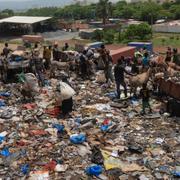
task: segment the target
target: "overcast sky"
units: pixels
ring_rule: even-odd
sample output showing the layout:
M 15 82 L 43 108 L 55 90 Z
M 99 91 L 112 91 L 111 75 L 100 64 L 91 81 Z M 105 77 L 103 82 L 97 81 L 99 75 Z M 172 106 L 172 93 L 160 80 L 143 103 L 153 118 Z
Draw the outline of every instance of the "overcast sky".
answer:
M 6 9 L 21 10 L 26 10 L 31 8 L 48 7 L 53 6 L 62 7 L 64 6 L 75 2 L 75 0 L 0 0 L 1 4 L 0 2 L 0 10 Z M 87 0 L 87 2 L 98 2 L 98 0 Z M 119 1 L 117 0 L 110 0 L 113 2 Z

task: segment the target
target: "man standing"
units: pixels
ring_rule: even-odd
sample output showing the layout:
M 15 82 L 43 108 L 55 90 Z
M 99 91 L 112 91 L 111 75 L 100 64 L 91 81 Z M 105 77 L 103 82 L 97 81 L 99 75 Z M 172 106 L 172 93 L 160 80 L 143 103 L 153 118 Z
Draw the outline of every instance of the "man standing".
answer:
M 140 90 L 140 94 L 142 98 L 142 115 L 146 114 L 145 113 L 146 108 L 149 108 L 149 112 L 152 113 L 152 111 L 149 101 L 150 95 L 148 87 L 147 89 L 147 84 L 144 83 L 142 89 Z
M 127 96 L 127 88 L 124 77 L 124 73 L 129 74 L 127 75 L 132 75 L 131 73 L 127 72 L 124 66 L 123 67 L 123 63 L 121 59 L 119 59 L 117 64 L 116 65 L 114 69 L 114 75 L 116 84 L 117 92 L 117 98 L 120 99 L 121 92 L 120 89 L 120 85 L 122 85 L 124 89 L 124 92 L 126 98 Z
M 47 71 L 50 67 L 51 61 L 51 56 L 52 50 L 50 45 L 49 47 L 45 47 L 43 54 L 43 58 L 45 59 L 45 67 Z
M 104 70 L 106 79 L 106 83 L 110 82 L 109 81 L 110 79 L 112 83 L 113 82 L 113 78 L 112 71 L 113 62 L 112 58 L 110 54 L 110 52 L 111 51 L 107 50 L 107 55 L 105 63 L 105 69 Z
M 149 54 L 146 52 L 145 51 L 142 62 L 143 68 L 145 71 L 148 69 L 149 65 Z
M 177 48 L 174 48 L 173 51 L 173 63 L 174 63 L 179 66 L 180 66 L 180 54 L 179 56 Z
M 5 57 L 6 58 L 7 58 L 9 54 L 12 50 L 7 46 L 9 46 L 8 43 L 5 43 L 5 47 L 3 49 L 3 54 Z
M 53 60 L 58 61 L 59 61 L 59 54 L 58 43 L 56 41 L 53 47 Z
M 39 81 L 39 85 L 44 86 L 44 77 L 45 67 L 44 69 L 43 59 L 39 57 L 39 51 L 35 51 L 32 58 L 32 66 L 34 66 L 34 71 L 36 72 L 34 72 L 36 75 Z
M 167 48 L 167 49 L 165 61 L 166 63 L 171 62 L 172 52 L 170 47 Z
M 82 54 L 80 56 L 80 64 L 81 76 L 84 80 L 87 76 L 87 62 L 86 51 L 84 50 Z

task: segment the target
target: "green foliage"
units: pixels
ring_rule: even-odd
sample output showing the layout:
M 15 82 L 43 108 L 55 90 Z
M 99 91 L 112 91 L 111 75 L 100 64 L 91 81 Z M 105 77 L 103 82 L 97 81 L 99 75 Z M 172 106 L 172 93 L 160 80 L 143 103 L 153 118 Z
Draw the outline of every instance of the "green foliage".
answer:
M 159 12 L 161 8 L 157 3 L 151 2 L 144 2 L 141 7 L 140 10 L 140 15 L 139 19 L 143 21 L 147 21 L 149 24 L 153 23 L 157 20 L 159 16 Z
M 55 11 L 59 8 L 53 7 L 45 7 L 43 8 L 36 8 L 30 9 L 24 13 L 22 13 L 22 15 L 31 16 L 54 16 Z
M 139 40 L 147 40 L 151 38 L 152 34 L 152 30 L 150 26 L 146 23 L 141 23 L 143 24 L 135 25 L 130 25 L 125 32 L 125 38 L 130 40 L 131 41 L 136 39 Z
M 103 19 L 103 24 L 106 24 L 106 22 L 108 18 L 109 17 L 113 14 L 112 12 L 113 10 L 111 1 L 110 3 L 109 0 L 99 0 L 99 3 L 97 4 L 96 13 L 99 18 Z
M 174 33 L 176 34 L 172 33 L 156 33 L 152 35 L 154 36 L 153 37 L 152 41 L 154 46 L 163 46 L 168 47 L 166 46 L 176 47 L 180 47 L 180 42 L 178 38 L 176 37 L 180 37 L 180 34 Z M 169 37 L 173 37 L 174 35 L 174 39 L 173 40 Z
M 104 41 L 106 43 L 110 44 L 114 42 L 115 35 L 115 31 L 113 30 L 95 30 L 93 34 L 93 35 L 92 39 L 96 41 Z
M 0 12 L 0 18 L 3 18 L 15 15 L 38 16 L 49 16 L 54 17 L 60 19 L 71 20 L 88 19 L 86 20 L 93 19 L 97 20 L 102 19 L 104 24 L 106 23 L 108 18 L 110 17 L 119 18 L 123 18 L 127 19 L 132 18 L 148 22 L 150 24 L 154 23 L 156 20 L 161 19 L 180 19 L 180 0 L 176 0 L 175 2 L 165 2 L 162 4 L 155 3 L 154 1 L 150 1 L 133 3 L 128 3 L 124 1 L 120 1 L 116 3 L 111 3 L 110 0 L 99 0 L 98 4 L 81 5 L 81 3 L 78 3 L 66 6 L 62 8 L 60 7 L 52 7 L 36 8 L 30 9 L 25 12 L 21 13 L 15 13 L 11 10 L 7 9 Z
M 0 19 L 12 16 L 14 15 L 14 11 L 9 9 L 6 9 L 0 12 Z
M 106 43 L 110 44 L 114 42 L 115 32 L 116 31 L 111 30 L 107 30 L 105 31 L 104 32 L 104 39 Z
M 165 43 L 166 39 L 162 38 L 161 41 L 162 41 L 162 45 L 166 44 Z
M 180 19 L 180 4 L 176 5 L 174 5 L 170 7 L 170 12 L 175 16 L 172 18 L 176 19 Z
M 93 35 L 92 39 L 98 41 L 102 41 L 104 37 L 103 31 L 101 30 L 95 30 L 93 34 Z

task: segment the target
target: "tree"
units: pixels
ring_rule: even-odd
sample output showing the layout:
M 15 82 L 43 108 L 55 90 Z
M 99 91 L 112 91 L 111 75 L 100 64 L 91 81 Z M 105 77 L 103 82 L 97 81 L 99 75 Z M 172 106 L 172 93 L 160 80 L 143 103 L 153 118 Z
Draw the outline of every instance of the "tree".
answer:
M 143 40 L 150 39 L 152 35 L 152 30 L 150 26 L 146 23 L 142 23 L 136 26 L 137 30 L 136 29 L 137 35 L 138 37 L 139 35 L 139 39 Z
M 127 29 L 125 33 L 125 35 L 126 39 L 133 40 L 137 39 L 140 40 L 147 40 L 151 38 L 152 36 L 152 30 L 150 26 L 146 23 L 142 23 L 138 25 L 130 25 Z
M 9 17 L 14 15 L 14 11 L 9 9 L 6 9 L 0 12 L 0 19 L 3 18 Z
M 108 30 L 104 31 L 104 38 L 105 42 L 107 42 L 109 44 L 113 43 L 114 41 L 115 32 L 112 30 Z
M 132 17 L 134 13 L 134 9 L 128 5 L 126 5 L 126 7 L 125 5 L 123 9 L 120 13 L 120 16 L 126 19 L 132 18 Z
M 9 16 L 13 16 L 14 15 L 14 11 L 10 9 L 6 9 L 2 11 L 2 13 L 7 14 Z
M 180 5 L 172 5 L 170 9 L 170 12 L 174 14 L 174 19 L 180 19 Z
M 103 22 L 103 24 L 106 24 L 108 18 L 112 12 L 111 13 L 112 9 L 112 4 L 113 3 L 109 2 L 109 0 L 99 0 L 99 3 L 97 4 L 96 13 L 99 18 L 102 18 Z
M 120 1 L 116 3 L 114 7 L 115 7 L 113 11 L 113 16 L 116 17 L 120 17 L 121 15 L 121 11 L 125 9 L 124 8 L 127 4 L 127 2 L 125 1 Z
M 98 41 L 102 41 L 103 37 L 104 37 L 103 32 L 102 30 L 97 30 L 99 29 L 95 30 L 93 34 L 92 39 Z
M 137 31 L 137 27 L 136 29 L 137 25 L 130 25 L 127 29 L 125 33 L 125 37 L 128 39 L 132 40 L 138 38 L 137 35 L 138 34 Z
M 159 16 L 159 12 L 161 8 L 160 5 L 159 5 L 156 3 L 149 1 L 150 2 L 145 2 L 141 5 L 140 10 L 140 15 L 139 19 L 143 21 L 147 21 L 149 24 L 153 24 L 158 18 Z

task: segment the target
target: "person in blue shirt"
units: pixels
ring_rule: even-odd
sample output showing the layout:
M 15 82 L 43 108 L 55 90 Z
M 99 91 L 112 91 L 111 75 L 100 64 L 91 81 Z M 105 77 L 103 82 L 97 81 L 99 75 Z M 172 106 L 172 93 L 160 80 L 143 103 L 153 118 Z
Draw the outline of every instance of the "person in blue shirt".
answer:
M 143 68 L 143 69 L 147 69 L 149 66 L 149 56 L 147 52 L 145 52 L 143 58 L 142 62 Z

